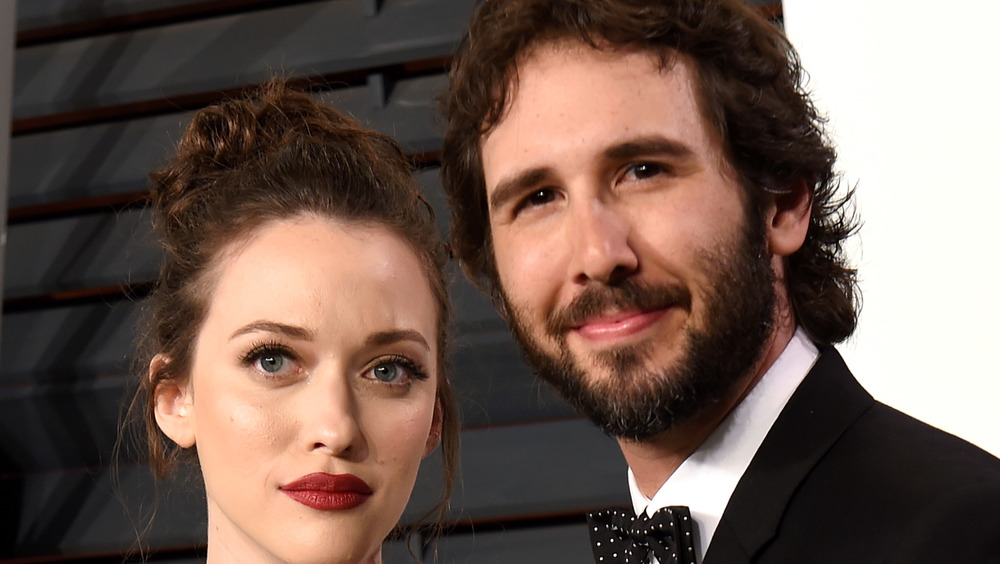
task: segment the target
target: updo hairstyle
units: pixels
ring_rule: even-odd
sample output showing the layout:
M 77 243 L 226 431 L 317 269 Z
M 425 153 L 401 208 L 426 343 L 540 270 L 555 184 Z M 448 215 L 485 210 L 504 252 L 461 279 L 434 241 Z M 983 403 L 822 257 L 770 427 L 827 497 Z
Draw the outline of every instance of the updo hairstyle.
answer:
M 150 326 L 139 362 L 144 369 L 157 353 L 168 359 L 154 374 L 142 374 L 133 408 L 142 409 L 149 462 L 156 477 L 168 476 L 180 456 L 193 456 L 192 449 L 181 449 L 161 432 L 155 420 L 154 392 L 159 382 L 189 377 L 196 340 L 213 298 L 221 255 L 232 245 L 247 239 L 266 223 L 307 214 L 353 224 L 386 228 L 408 244 L 418 258 L 438 307 L 438 374 L 437 397 L 442 413 L 442 453 L 445 472 L 445 500 L 450 492 L 457 459 L 458 427 L 450 385 L 445 373 L 449 309 L 444 270 L 448 257 L 435 225 L 432 208 L 414 185 L 411 163 L 395 142 L 276 80 L 249 97 L 231 100 L 198 111 L 180 139 L 176 154 L 164 167 L 150 173 L 154 227 L 164 251 L 162 270 L 150 298 Z

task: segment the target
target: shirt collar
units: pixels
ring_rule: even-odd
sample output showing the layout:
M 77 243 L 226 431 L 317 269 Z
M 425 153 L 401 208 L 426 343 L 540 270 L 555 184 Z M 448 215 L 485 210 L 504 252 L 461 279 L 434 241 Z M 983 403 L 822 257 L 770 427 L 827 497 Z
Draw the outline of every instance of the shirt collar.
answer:
M 783 351 L 754 387 L 709 436 L 677 469 L 650 500 L 638 489 L 632 470 L 628 470 L 629 487 L 635 512 L 645 511 L 650 515 L 660 508 L 672 505 L 686 505 L 690 509 L 698 539 L 696 545 L 697 557 L 700 562 L 729 500 L 739 481 L 774 422 L 795 390 L 812 367 L 818 357 L 818 350 L 800 327 Z

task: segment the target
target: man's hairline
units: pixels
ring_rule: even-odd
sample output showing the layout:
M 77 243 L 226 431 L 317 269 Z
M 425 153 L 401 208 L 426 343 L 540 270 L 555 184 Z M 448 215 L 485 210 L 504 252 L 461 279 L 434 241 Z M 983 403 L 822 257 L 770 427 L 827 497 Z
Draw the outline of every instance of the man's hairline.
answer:
M 602 39 L 592 44 L 574 34 L 564 33 L 559 35 L 543 34 L 521 48 L 503 74 L 505 81 L 502 93 L 497 96 L 496 101 L 504 104 L 495 113 L 495 119 L 485 128 L 488 113 L 478 125 L 480 132 L 476 138 L 476 146 L 478 175 L 481 185 L 476 188 L 485 207 L 482 220 L 485 224 L 481 252 L 486 254 L 486 261 L 478 260 L 476 266 L 476 279 L 473 283 L 490 296 L 503 297 L 501 276 L 497 263 L 490 209 L 490 200 L 487 191 L 483 153 L 484 140 L 506 118 L 516 96 L 519 82 L 518 69 L 548 46 L 558 49 L 584 48 L 603 52 L 636 53 L 646 55 L 656 62 L 657 72 L 663 74 L 671 72 L 674 65 L 680 62 L 685 63 L 689 73 L 696 107 L 710 141 L 714 145 L 719 167 L 723 173 L 741 186 L 741 205 L 745 207 L 753 205 L 754 196 L 729 156 L 729 149 L 724 138 L 709 118 L 706 96 L 704 92 L 702 70 L 697 60 L 684 52 L 668 47 L 658 48 L 638 43 L 614 44 Z M 474 261 L 462 260 L 467 264 Z
M 718 157 L 720 169 L 742 185 L 743 180 L 728 154 L 729 150 L 725 139 L 710 120 L 702 80 L 702 70 L 697 60 L 685 53 L 669 47 L 657 48 L 637 43 L 625 44 L 614 44 L 602 39 L 592 44 L 577 36 L 567 33 L 558 35 L 541 35 L 521 48 L 504 73 L 505 83 L 502 87 L 502 92 L 496 99 L 498 103 L 502 102 L 503 106 L 497 110 L 491 123 L 486 123 L 487 114 L 478 125 L 480 132 L 476 139 L 478 174 L 481 184 L 478 189 L 485 207 L 484 251 L 488 246 L 494 271 L 496 271 L 495 250 L 492 240 L 491 207 L 486 182 L 483 149 L 485 140 L 506 118 L 516 97 L 519 81 L 519 69 L 543 49 L 554 48 L 558 51 L 582 48 L 606 52 L 626 54 L 636 53 L 645 55 L 656 62 L 657 72 L 664 74 L 672 72 L 673 66 L 681 62 L 687 66 L 695 103 L 699 116 Z M 748 187 L 743 186 L 746 197 L 750 196 Z

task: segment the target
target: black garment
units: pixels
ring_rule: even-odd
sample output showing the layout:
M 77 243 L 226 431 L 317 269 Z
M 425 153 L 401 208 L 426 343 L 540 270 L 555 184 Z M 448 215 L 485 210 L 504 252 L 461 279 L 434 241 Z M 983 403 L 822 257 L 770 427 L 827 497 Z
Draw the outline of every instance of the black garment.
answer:
M 735 489 L 706 552 L 703 564 L 770 563 L 995 563 L 1000 562 L 1000 460 L 969 443 L 916 420 L 873 399 L 854 378 L 836 350 L 824 347 L 816 364 L 785 406 Z

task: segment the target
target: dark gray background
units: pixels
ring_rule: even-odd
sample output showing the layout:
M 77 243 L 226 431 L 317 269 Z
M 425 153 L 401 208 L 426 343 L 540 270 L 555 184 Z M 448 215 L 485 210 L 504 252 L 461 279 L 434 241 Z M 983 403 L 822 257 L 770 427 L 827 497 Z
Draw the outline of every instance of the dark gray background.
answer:
M 0 562 L 54 561 L 118 562 L 134 544 L 156 490 L 148 471 L 137 457 L 127 455 L 115 464 L 113 451 L 120 412 L 132 379 L 131 352 L 143 325 L 143 298 L 158 270 L 159 252 L 152 244 L 144 199 L 146 172 L 164 159 L 196 108 L 279 74 L 316 79 L 322 99 L 398 139 L 421 166 L 416 178 L 437 209 L 443 235 L 448 216 L 437 175 L 442 126 L 434 112 L 433 98 L 445 85 L 447 62 L 466 25 L 474 0 L 345 0 L 282 2 L 271 0 L 22 0 L 16 3 L 16 38 L 11 18 L 14 2 L 3 0 L 0 11 L 0 124 L 7 124 L 9 103 L 12 136 L 0 138 L 0 180 L 9 154 L 9 183 L 5 185 L 7 243 L 3 274 L 4 309 L 0 347 Z M 439 562 L 517 563 L 586 562 L 591 558 L 582 514 L 591 508 L 628 503 L 624 463 L 615 443 L 573 412 L 545 386 L 535 382 L 507 331 L 489 303 L 454 270 L 452 287 L 454 355 L 450 371 L 463 414 L 462 465 L 439 555 Z M 206 528 L 204 498 L 197 480 L 183 474 L 159 486 L 158 513 L 149 531 L 140 535 L 154 562 L 201 562 Z M 427 460 L 402 525 L 409 524 L 435 500 L 441 473 L 437 455 Z M 386 545 L 386 562 L 413 562 L 400 541 Z M 769 15 L 780 18 L 780 2 L 757 1 Z

